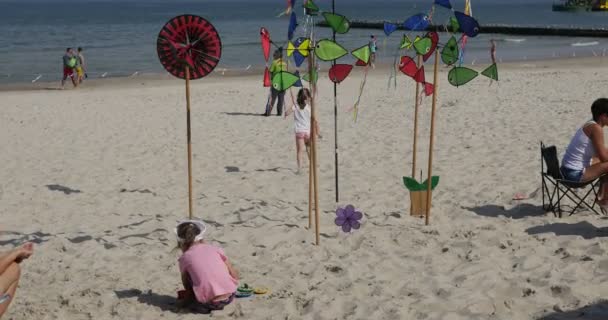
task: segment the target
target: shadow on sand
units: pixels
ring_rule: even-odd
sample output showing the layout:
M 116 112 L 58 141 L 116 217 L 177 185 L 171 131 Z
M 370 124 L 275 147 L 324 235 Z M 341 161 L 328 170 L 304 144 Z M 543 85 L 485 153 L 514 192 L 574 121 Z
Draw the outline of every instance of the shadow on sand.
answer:
M 588 222 L 585 221 L 574 224 L 562 223 L 555 223 L 532 227 L 527 229 L 526 232 L 531 235 L 534 235 L 546 233 L 553 233 L 557 236 L 572 236 L 570 235 L 580 236 L 586 239 L 592 239 L 598 237 L 608 237 L 608 228 L 600 228 L 596 227 Z
M 603 320 L 608 319 L 608 300 L 602 300 L 593 304 L 574 310 L 570 311 L 558 312 L 553 312 L 548 314 L 536 319 L 538 320 Z
M 138 302 L 151 306 L 160 308 L 161 310 L 180 314 L 190 313 L 203 314 L 209 314 L 212 312 L 201 305 L 195 304 L 185 308 L 178 306 L 176 297 L 172 296 L 157 294 L 153 292 L 149 291 L 145 293 L 138 289 L 127 289 L 125 290 L 116 290 L 115 293 L 119 299 L 128 299 L 137 297 Z
M 517 205 L 512 208 L 507 210 L 504 206 L 492 205 L 487 205 L 476 207 L 464 207 L 464 209 L 471 211 L 481 216 L 491 217 L 495 218 L 501 216 L 513 219 L 521 219 L 527 217 L 543 216 L 547 213 L 543 210 L 542 206 L 538 206 L 525 203 Z

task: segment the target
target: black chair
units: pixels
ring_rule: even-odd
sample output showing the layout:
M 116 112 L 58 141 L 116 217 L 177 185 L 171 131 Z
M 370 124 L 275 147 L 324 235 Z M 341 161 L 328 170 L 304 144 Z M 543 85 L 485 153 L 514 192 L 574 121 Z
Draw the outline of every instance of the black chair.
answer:
M 597 203 L 597 199 L 601 177 L 588 181 L 575 182 L 564 179 L 561 173 L 556 147 L 552 146 L 546 147 L 541 141 L 541 166 L 542 188 L 542 201 L 544 210 L 553 212 L 555 216 L 562 217 L 562 210 L 561 206 L 563 198 L 567 197 L 576 204 L 569 214 L 572 215 L 580 207 L 584 205 L 596 214 L 601 214 L 595 208 Z M 582 198 L 577 194 L 576 190 L 581 189 L 585 190 L 588 186 L 589 188 Z M 588 204 L 587 199 L 589 195 L 594 195 L 594 200 L 591 206 Z M 546 197 L 549 203 L 544 202 Z M 547 171 L 544 167 L 546 163 Z M 598 208 L 603 211 L 598 204 Z

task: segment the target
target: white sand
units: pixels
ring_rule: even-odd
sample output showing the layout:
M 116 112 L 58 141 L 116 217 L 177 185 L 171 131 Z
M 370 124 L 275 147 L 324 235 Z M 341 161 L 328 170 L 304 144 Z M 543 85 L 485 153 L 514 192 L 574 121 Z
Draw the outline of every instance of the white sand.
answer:
M 346 236 L 334 225 L 333 102 L 329 82 L 324 75 L 318 102 L 323 139 L 319 147 L 321 224 L 321 247 L 314 246 L 314 232 L 307 229 L 308 174 L 295 175 L 295 148 L 291 119 L 260 117 L 268 92 L 261 87 L 261 76 L 236 78 L 215 77 L 192 82 L 195 210 L 210 226 L 209 239 L 221 244 L 248 284 L 271 287 L 272 294 L 238 301 L 212 317 L 219 319 L 580 319 L 608 319 L 608 304 L 597 301 L 608 296 L 607 220 L 584 211 L 560 220 L 541 210 L 539 141 L 557 145 L 561 153 L 577 127 L 588 118 L 592 100 L 606 94 L 608 66 L 591 59 L 565 63 L 530 63 L 502 68 L 498 85 L 481 76 L 461 89 L 447 84 L 447 69 L 442 68 L 437 114 L 434 172 L 442 177 L 433 199 L 431 226 L 424 226 L 423 220 L 409 216 L 409 197 L 401 178 L 411 173 L 414 81 L 400 74 L 398 91 L 386 91 L 387 70 L 371 70 L 357 124 L 345 110 L 354 102 L 362 72 L 358 70 L 339 87 L 340 204 L 352 203 L 366 214 L 361 229 Z M 201 315 L 175 313 L 174 296 L 180 285 L 172 231 L 176 221 L 187 216 L 187 199 L 184 86 L 180 80 L 150 81 L 131 80 L 66 91 L 0 91 L 0 231 L 1 250 L 26 240 L 39 241 L 34 256 L 23 264 L 24 272 L 18 294 L 5 319 L 201 319 Z M 419 166 L 426 174 L 431 97 L 421 108 Z M 58 185 L 82 191 L 68 194 L 49 189 L 48 185 Z M 532 195 L 531 199 L 518 202 L 510 200 L 516 191 Z M 433 80 L 428 66 L 426 79 Z

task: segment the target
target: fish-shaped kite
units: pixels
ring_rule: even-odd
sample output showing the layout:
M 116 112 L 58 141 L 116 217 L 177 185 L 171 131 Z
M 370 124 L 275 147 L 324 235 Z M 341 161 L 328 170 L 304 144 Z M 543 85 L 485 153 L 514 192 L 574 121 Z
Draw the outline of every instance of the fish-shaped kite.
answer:
M 384 22 L 384 32 L 386 36 L 390 36 L 390 34 L 391 34 L 398 29 L 398 27 L 397 25 L 392 23 Z
M 336 83 L 340 83 L 349 75 L 353 68 L 353 66 L 349 64 L 336 64 L 330 68 L 329 71 L 329 77 L 332 82 Z
M 419 31 L 423 31 L 427 29 L 429 25 L 429 19 L 427 15 L 423 13 L 420 13 L 413 16 L 412 16 L 405 21 L 404 21 L 403 25 L 406 30 Z
M 369 63 L 371 54 L 371 51 L 368 45 L 365 45 L 352 51 L 351 54 L 359 60 L 367 64 Z
M 293 37 L 296 29 L 298 25 L 297 21 L 297 17 L 295 11 L 291 12 L 290 20 L 288 28 L 288 38 L 290 41 Z
M 276 90 L 282 92 L 288 89 L 294 85 L 298 82 L 300 78 L 294 74 L 284 71 L 282 71 L 275 74 L 272 79 L 272 87 Z
M 330 61 L 338 59 L 342 57 L 348 53 L 348 52 L 345 48 L 333 41 L 328 39 L 321 39 L 317 44 L 315 50 L 315 55 L 321 60 L 326 61 Z
M 456 11 L 454 13 L 460 29 L 466 36 L 470 37 L 474 37 L 478 35 L 480 29 L 479 24 L 474 18 L 464 13 Z
M 350 22 L 345 16 L 333 13 L 325 12 L 324 11 L 323 15 L 327 23 L 336 33 L 340 34 L 344 34 L 348 32 L 350 28 Z
M 260 30 L 261 43 L 264 57 L 266 62 L 270 61 L 269 60 L 270 52 L 270 48 L 271 42 L 269 33 L 267 29 L 263 27 Z

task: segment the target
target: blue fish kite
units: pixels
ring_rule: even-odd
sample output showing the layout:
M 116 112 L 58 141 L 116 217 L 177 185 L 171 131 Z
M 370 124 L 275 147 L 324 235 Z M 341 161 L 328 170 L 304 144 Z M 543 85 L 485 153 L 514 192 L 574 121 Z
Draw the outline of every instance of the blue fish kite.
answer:
M 295 11 L 292 11 L 290 18 L 290 21 L 288 29 L 288 38 L 290 41 L 293 37 L 298 24 L 297 23 L 297 17 Z
M 461 12 L 455 11 L 454 13 L 460 27 L 460 29 L 463 33 L 469 37 L 474 37 L 478 35 L 479 31 L 479 25 L 477 21 L 472 17 L 465 14 Z
M 384 22 L 384 32 L 386 36 L 390 36 L 393 32 L 397 30 L 398 26 L 397 25 L 392 23 Z
M 422 31 L 426 30 L 429 25 L 429 20 L 427 15 L 423 13 L 419 13 L 419 14 L 412 16 L 406 20 L 403 24 L 404 28 L 407 30 L 418 31 Z
M 306 58 L 301 54 L 299 50 L 295 50 L 293 53 L 293 56 L 296 67 L 300 67 L 302 65 Z M 307 38 L 301 37 L 295 40 L 294 46 L 297 48 L 299 48 Z
M 449 0 L 434 0 L 434 4 L 436 4 L 440 6 L 444 7 L 448 9 L 452 9 L 452 6 Z
M 297 72 L 296 70 L 295 74 L 298 78 L 298 81 L 292 86 L 297 87 L 301 87 L 299 88 L 303 87 L 301 80 L 301 77 L 298 70 Z

